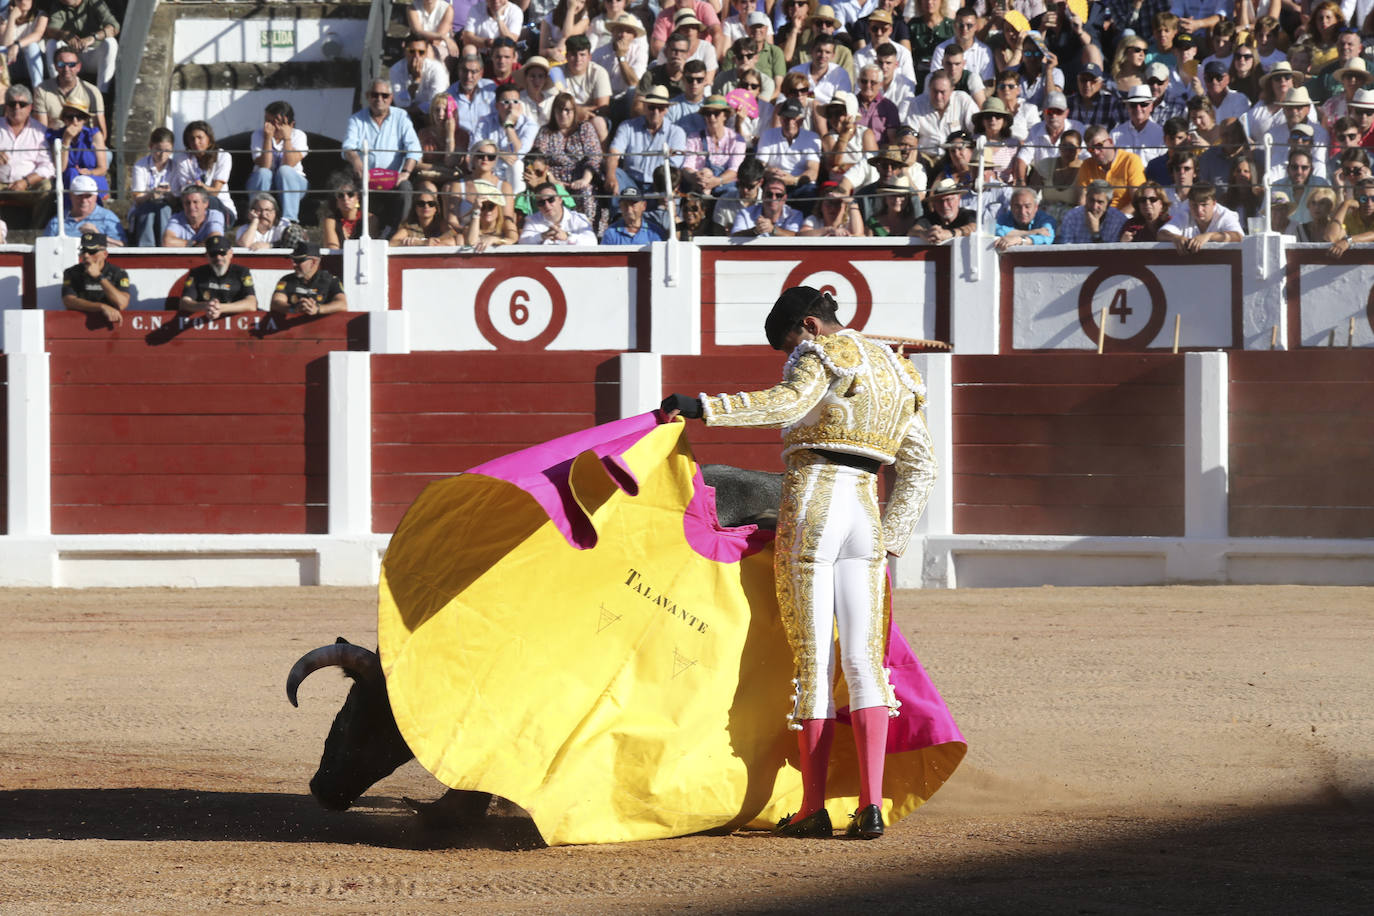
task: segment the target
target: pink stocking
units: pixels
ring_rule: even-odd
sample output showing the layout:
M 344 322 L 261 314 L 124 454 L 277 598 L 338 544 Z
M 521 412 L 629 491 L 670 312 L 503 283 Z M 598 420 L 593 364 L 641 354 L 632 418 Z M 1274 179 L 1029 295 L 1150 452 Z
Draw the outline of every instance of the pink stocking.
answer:
M 798 741 L 804 794 L 801 808 L 794 819 L 800 820 L 825 806 L 825 789 L 829 759 L 834 730 L 834 719 L 807 719 L 799 721 L 803 728 L 798 734 Z
M 854 731 L 860 775 L 860 809 L 872 804 L 881 806 L 883 799 L 882 788 L 888 726 L 889 712 L 887 706 L 874 706 L 851 712 L 851 723 Z

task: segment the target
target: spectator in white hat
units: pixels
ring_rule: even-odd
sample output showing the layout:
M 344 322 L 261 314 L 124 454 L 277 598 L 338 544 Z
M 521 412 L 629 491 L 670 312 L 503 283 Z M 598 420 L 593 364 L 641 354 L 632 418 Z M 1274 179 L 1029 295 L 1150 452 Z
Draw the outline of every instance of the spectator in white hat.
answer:
M 1055 156 L 1064 133 L 1069 130 L 1077 131 L 1081 137 L 1083 125 L 1069 118 L 1067 100 L 1062 92 L 1047 92 L 1045 108 L 1042 113 L 1040 122 L 1031 126 L 1013 165 L 1015 184 L 1024 184 L 1031 167 L 1035 161 Z
M 1163 127 L 1150 117 L 1157 100 L 1146 86 L 1136 86 L 1125 98 L 1127 119 L 1114 127 L 1111 133 L 1112 139 L 1117 148 L 1131 151 L 1146 162 L 1166 153 Z
M 1290 90 L 1303 84 L 1306 80 L 1306 73 L 1295 71 L 1288 61 L 1281 61 L 1260 77 L 1261 98 L 1244 117 L 1246 131 L 1252 142 L 1259 142 L 1263 136 L 1283 121 L 1283 101 Z
M 64 213 L 63 227 L 65 235 L 75 237 L 87 232 L 103 233 L 112 247 L 125 245 L 126 236 L 118 216 L 98 202 L 99 187 L 94 179 L 87 175 L 78 175 L 71 181 L 69 203 Z M 45 229 L 43 235 L 47 237 L 59 236 L 58 217 L 54 216 Z

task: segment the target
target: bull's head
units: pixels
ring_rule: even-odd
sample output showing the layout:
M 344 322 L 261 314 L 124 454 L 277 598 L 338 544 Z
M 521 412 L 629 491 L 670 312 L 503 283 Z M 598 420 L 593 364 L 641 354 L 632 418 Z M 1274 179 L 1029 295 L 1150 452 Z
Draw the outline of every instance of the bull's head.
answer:
M 307 676 L 320 668 L 338 666 L 354 681 L 343 707 L 336 716 L 326 741 L 319 768 L 310 783 L 311 793 L 323 807 L 335 810 L 345 810 L 368 789 L 414 756 L 399 731 L 391 709 L 379 657 L 373 652 L 339 637 L 335 644 L 309 651 L 295 663 L 288 677 L 287 696 L 293 706 L 297 705 L 297 689 Z

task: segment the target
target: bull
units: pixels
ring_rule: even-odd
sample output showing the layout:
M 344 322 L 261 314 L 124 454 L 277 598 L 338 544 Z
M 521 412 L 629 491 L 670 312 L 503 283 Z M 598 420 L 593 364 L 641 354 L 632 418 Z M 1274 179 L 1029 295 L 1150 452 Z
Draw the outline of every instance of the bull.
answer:
M 415 757 L 400 732 L 393 715 L 378 653 L 339 637 L 335 643 L 309 651 L 292 666 L 285 689 L 292 706 L 298 706 L 297 692 L 304 679 L 321 668 L 339 667 L 353 682 L 342 708 L 337 714 L 326 739 L 320 765 L 310 783 L 311 793 L 325 809 L 346 810 L 369 788 Z M 716 510 L 719 523 L 726 527 L 753 524 L 774 530 L 781 498 L 782 475 L 718 465 L 702 465 L 703 479 L 716 490 Z M 483 816 L 492 798 L 486 793 L 451 790 L 434 803 L 406 802 L 429 822 L 442 823 L 468 821 Z

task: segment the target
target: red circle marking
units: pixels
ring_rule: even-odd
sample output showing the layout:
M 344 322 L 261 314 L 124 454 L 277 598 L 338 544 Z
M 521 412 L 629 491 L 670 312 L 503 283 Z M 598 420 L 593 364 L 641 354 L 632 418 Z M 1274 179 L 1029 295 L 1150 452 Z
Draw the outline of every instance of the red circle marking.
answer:
M 486 340 L 502 351 L 515 352 L 544 350 L 557 336 L 564 326 L 567 316 L 566 299 L 559 283 L 545 267 L 518 263 L 513 259 L 503 259 L 504 263 L 494 269 L 482 283 L 474 299 L 474 318 L 477 328 Z M 491 307 L 509 309 L 509 303 L 493 303 L 490 296 L 500 284 L 511 278 L 526 279 L 544 288 L 551 301 L 551 313 L 547 327 L 532 339 L 523 341 L 505 337 L 495 326 L 491 318 Z
M 1104 352 L 1133 352 L 1147 349 L 1164 325 L 1167 309 L 1166 297 L 1158 278 L 1144 266 L 1137 264 L 1098 267 L 1084 282 L 1081 288 L 1078 303 L 1078 315 L 1081 328 L 1091 341 L 1097 342 L 1099 327 L 1093 305 L 1096 292 L 1106 280 L 1119 276 L 1129 276 L 1139 280 L 1144 286 L 1151 299 L 1151 312 L 1142 330 L 1128 338 L 1117 338 L 1106 334 L 1103 346 Z
M 872 314 L 872 296 L 870 288 L 862 273 L 857 269 L 852 261 L 839 261 L 832 263 L 816 263 L 815 259 L 808 258 L 799 263 L 786 277 L 779 292 L 798 285 L 806 285 L 803 281 L 816 274 L 828 271 L 839 274 L 849 281 L 854 290 L 856 311 L 848 327 L 861 332 Z M 831 286 L 827 285 L 820 287 L 821 291 L 827 291 L 834 295 L 836 290 Z

